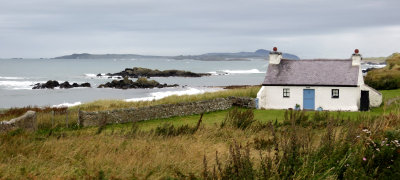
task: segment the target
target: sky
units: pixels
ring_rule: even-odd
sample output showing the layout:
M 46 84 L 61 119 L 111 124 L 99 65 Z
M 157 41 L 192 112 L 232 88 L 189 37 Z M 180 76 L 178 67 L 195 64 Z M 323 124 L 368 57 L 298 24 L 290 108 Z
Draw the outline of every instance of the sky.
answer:
M 259 49 L 266 49 L 270 50 L 275 46 L 282 52 L 291 53 L 303 58 L 348 58 L 356 47 L 364 57 L 374 57 L 387 56 L 400 50 L 400 0 L 394 0 L 251 0 L 69 0 L 65 1 L 45 0 L 0 0 L 0 58 L 7 58 L 21 57 L 26 58 L 48 58 L 75 53 L 83 53 L 104 54 L 108 53 L 125 54 L 166 55 L 193 55 L 214 52 L 229 52 L 252 51 Z

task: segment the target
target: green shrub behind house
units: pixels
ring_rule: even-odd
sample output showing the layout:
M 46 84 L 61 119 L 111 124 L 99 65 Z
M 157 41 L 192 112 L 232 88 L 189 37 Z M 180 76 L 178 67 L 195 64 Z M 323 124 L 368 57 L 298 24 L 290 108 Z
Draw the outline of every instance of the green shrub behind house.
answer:
M 366 77 L 364 79 L 365 83 L 370 86 L 376 89 L 381 90 L 385 90 L 396 89 L 400 88 L 400 53 L 394 53 L 386 60 L 387 66 L 383 68 L 379 69 L 375 69 L 368 72 Z

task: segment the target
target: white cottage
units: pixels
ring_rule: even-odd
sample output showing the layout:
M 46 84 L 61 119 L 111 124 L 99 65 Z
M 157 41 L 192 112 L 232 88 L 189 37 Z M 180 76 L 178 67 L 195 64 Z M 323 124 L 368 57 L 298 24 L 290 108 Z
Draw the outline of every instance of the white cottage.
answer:
M 350 59 L 324 59 L 302 60 L 294 60 L 282 59 L 282 52 L 278 52 L 275 46 L 273 51 L 269 54 L 269 63 L 265 79 L 260 90 L 257 95 L 258 103 L 258 108 L 271 109 L 286 109 L 299 107 L 300 109 L 313 110 L 335 110 L 350 111 L 367 110 L 371 107 L 378 107 L 382 102 L 382 95 L 374 89 L 364 84 L 361 68 L 361 62 L 362 58 L 357 49 Z

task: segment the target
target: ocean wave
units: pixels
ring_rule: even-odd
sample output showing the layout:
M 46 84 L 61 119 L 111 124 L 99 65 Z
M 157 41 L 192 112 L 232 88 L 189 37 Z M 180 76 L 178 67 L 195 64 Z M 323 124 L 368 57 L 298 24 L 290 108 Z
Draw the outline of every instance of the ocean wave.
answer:
M 85 77 L 92 78 L 96 78 L 97 76 L 97 74 L 86 73 L 85 75 L 84 73 Z
M 73 103 L 64 103 L 56 105 L 51 106 L 54 107 L 58 107 L 56 108 L 65 107 L 70 107 L 79 105 L 83 104 L 80 102 L 77 102 Z
M 26 79 L 28 78 L 22 77 L 6 77 L 0 76 L 0 79 L 11 80 L 19 80 Z
M 208 92 L 214 92 L 219 90 L 221 89 L 201 89 L 191 88 L 187 88 L 187 89 L 179 91 L 163 91 L 150 93 L 150 96 L 138 98 L 125 99 L 126 103 L 127 102 L 148 101 L 157 100 L 170 96 L 175 95 L 180 96 L 185 95 L 189 95 L 202 94 Z
M 84 78 L 91 79 L 97 78 L 100 79 L 122 79 L 122 76 L 108 76 L 104 73 L 101 73 L 101 76 L 97 76 L 97 74 L 87 73 L 83 75 L 86 77 Z
M 24 81 L 0 81 L 0 86 L 2 86 L 6 88 L 7 89 L 19 90 L 24 89 L 32 89 L 32 86 L 37 83 L 45 83 L 43 82 Z
M 238 74 L 250 74 L 263 73 L 267 73 L 262 71 L 261 71 L 257 69 L 250 69 L 248 70 L 224 70 L 208 72 L 209 73 L 215 75 L 221 75 Z

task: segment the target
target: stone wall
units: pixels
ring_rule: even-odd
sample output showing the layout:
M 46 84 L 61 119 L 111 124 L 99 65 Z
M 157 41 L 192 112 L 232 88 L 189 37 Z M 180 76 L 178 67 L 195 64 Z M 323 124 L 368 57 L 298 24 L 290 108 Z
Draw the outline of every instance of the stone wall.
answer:
M 97 126 L 105 124 L 121 123 L 134 122 L 162 118 L 167 118 L 177 116 L 185 116 L 189 115 L 200 114 L 204 112 L 210 112 L 229 109 L 233 106 L 236 106 L 248 108 L 256 108 L 255 99 L 251 98 L 241 97 L 229 97 L 227 98 L 220 98 L 209 100 L 193 102 L 182 103 L 174 104 L 168 104 L 145 107 L 137 108 L 121 109 L 110 111 L 91 112 L 87 112 L 81 111 L 79 114 L 79 124 L 84 127 L 89 126 Z
M 0 122 L 0 132 L 6 132 L 12 130 L 19 129 L 23 129 L 35 131 L 37 129 L 36 116 L 36 112 L 34 111 L 27 111 L 25 114 L 17 118 L 12 119 L 9 121 L 4 121 Z

